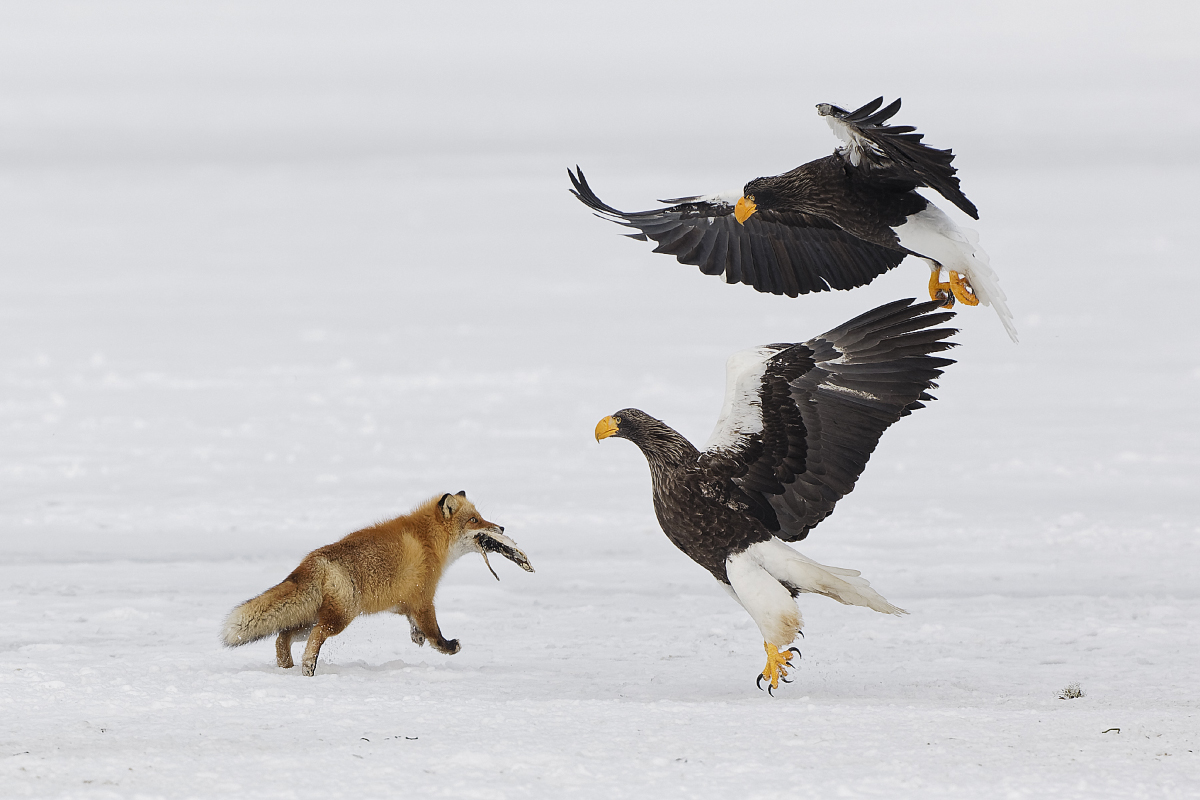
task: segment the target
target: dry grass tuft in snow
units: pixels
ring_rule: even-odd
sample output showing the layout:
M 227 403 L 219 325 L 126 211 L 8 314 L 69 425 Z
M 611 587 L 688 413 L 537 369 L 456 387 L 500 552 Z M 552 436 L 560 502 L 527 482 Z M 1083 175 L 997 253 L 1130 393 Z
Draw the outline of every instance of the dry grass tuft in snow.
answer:
M 1073 682 L 1059 692 L 1058 699 L 1077 699 L 1085 696 L 1085 693 L 1078 682 Z

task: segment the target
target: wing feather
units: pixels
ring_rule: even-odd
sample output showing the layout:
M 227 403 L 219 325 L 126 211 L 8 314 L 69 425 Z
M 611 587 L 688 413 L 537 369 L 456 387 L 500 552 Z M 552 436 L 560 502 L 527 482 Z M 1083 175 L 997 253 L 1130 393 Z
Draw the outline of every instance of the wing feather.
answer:
M 720 275 L 723 269 L 730 282 L 740 282 L 742 274 L 741 243 L 722 225 L 721 238 L 721 244 L 710 256 L 706 264 L 700 268 L 703 273 L 709 275 Z
M 901 300 L 882 306 L 805 343 L 769 345 L 733 355 L 728 363 L 726 398 L 718 424 L 704 450 L 704 457 L 728 474 L 743 490 L 775 511 L 760 517 L 781 539 L 800 540 L 832 511 L 837 501 L 852 490 L 884 431 L 898 419 L 932 399 L 927 391 L 951 360 L 933 355 L 954 346 L 947 340 L 956 330 L 937 326 L 953 317 L 953 312 L 939 310 L 939 304 Z
M 599 216 L 638 232 L 625 234 L 631 238 L 656 242 L 654 252 L 674 255 L 680 263 L 699 267 L 704 274 L 724 275 L 728 283 L 745 283 L 762 292 L 792 296 L 831 289 L 851 289 L 865 284 L 902 262 L 905 253 L 865 241 L 816 216 L 792 212 L 759 211 L 741 225 L 733 218 L 734 204 L 718 198 L 691 197 L 665 201 L 675 205 L 639 212 L 621 212 L 600 200 L 588 184 L 581 170 L 574 171 L 567 170 L 573 184 L 572 193 Z M 714 238 L 723 234 L 728 243 L 723 249 Z
M 914 127 L 884 124 L 902 107 L 900 98 L 876 112 L 883 101 L 881 97 L 851 112 L 826 102 L 817 106 L 818 114 L 826 118 L 834 132 L 844 143 L 838 151 L 849 167 L 866 180 L 912 187 L 925 186 L 932 188 L 973 218 L 978 219 L 976 206 L 962 193 L 953 163 L 954 155 L 950 149 L 942 150 L 922 144 L 923 134 L 916 133 Z

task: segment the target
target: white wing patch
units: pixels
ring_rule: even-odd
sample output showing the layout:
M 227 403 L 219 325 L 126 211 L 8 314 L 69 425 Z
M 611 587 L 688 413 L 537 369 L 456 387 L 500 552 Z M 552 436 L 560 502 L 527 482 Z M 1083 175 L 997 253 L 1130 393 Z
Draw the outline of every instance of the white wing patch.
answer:
M 711 194 L 663 199 L 657 202 L 671 205 L 690 204 L 708 204 L 716 206 L 734 207 L 744 194 L 738 189 Z M 710 219 L 709 222 L 716 221 L 716 219 Z
M 742 190 L 738 189 L 700 197 L 698 201 L 719 205 L 734 206 L 743 195 Z
M 864 151 L 868 151 L 877 156 L 884 156 L 883 152 L 875 143 L 859 134 L 855 128 L 835 116 L 825 116 L 827 123 L 837 138 L 846 144 L 840 149 L 850 162 L 852 166 L 856 167 L 860 165 Z
M 716 450 L 730 450 L 737 446 L 745 437 L 760 434 L 763 429 L 761 405 L 761 385 L 767 362 L 782 349 L 776 346 L 764 346 L 734 353 L 727 361 L 726 370 L 727 383 L 722 409 L 715 427 L 703 449 L 707 451 Z
M 1007 305 L 1005 294 L 985 252 L 978 245 L 978 235 L 974 230 L 959 227 L 942 211 L 931 203 L 922 211 L 908 217 L 904 223 L 892 229 L 903 247 L 923 257 L 937 261 L 941 266 L 967 276 L 976 295 L 983 305 L 993 307 L 1010 337 L 1015 343 L 1018 339 L 1012 315 Z

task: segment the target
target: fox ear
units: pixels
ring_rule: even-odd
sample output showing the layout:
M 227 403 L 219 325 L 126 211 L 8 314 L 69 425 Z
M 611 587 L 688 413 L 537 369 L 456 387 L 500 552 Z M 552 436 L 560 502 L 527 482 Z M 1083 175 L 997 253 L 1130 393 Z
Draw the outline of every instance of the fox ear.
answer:
M 465 497 L 466 495 L 465 489 L 456 493 L 457 496 L 461 497 Z
M 452 495 L 446 492 L 439 500 L 438 505 L 446 519 L 450 518 L 456 509 L 457 504 Z

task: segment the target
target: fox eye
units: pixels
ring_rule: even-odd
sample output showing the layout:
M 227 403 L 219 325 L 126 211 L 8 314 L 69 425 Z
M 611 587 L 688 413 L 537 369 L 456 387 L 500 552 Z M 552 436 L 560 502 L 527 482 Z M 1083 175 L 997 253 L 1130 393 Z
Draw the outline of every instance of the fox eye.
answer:
M 475 517 L 471 517 L 469 520 L 470 523 L 478 523 L 478 519 Z

